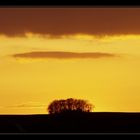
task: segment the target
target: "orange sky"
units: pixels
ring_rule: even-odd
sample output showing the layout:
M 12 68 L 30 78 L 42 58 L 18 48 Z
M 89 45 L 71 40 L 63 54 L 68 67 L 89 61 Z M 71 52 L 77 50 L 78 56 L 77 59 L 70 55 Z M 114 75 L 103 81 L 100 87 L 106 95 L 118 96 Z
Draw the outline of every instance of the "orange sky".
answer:
M 0 8 L 0 19 L 2 19 L 0 23 L 0 98 L 0 114 L 35 114 L 46 113 L 46 107 L 52 100 L 66 98 L 79 98 L 86 99 L 95 105 L 95 111 L 140 112 L 140 73 L 140 32 L 138 25 L 140 21 L 138 17 L 140 12 L 139 8 L 119 9 L 108 8 L 76 9 L 26 9 L 6 9 Z

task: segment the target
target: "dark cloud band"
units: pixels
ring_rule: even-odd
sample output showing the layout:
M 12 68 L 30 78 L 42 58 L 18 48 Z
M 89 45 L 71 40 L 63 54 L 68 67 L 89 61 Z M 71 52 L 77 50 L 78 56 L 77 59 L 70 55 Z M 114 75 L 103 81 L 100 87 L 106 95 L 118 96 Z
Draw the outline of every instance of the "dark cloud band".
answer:
M 14 54 L 13 57 L 18 58 L 48 58 L 63 59 L 67 59 L 78 58 L 82 59 L 89 58 L 95 58 L 110 57 L 115 57 L 116 55 L 108 53 L 95 52 L 91 53 L 86 52 L 86 53 L 69 52 L 68 52 L 30 52 L 26 53 Z
M 92 7 L 94 8 L 0 8 L 0 33 L 8 35 L 12 35 L 23 34 L 26 32 L 30 32 L 42 34 L 58 35 L 63 35 L 80 33 L 91 34 L 99 35 L 114 34 L 140 34 L 140 27 L 139 29 L 140 21 L 140 8 L 120 8 L 122 7 L 114 8 L 98 8 Z

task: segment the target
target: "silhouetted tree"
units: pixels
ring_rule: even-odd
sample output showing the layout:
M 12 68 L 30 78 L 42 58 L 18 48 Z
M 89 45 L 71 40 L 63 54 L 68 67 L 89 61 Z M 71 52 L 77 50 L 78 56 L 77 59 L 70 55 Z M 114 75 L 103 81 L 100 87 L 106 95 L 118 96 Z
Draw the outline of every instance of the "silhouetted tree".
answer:
M 63 100 L 64 99 L 60 100 L 55 100 L 51 103 L 50 104 L 47 109 L 50 115 L 51 114 L 60 113 L 70 111 L 85 112 L 90 112 L 92 110 L 93 106 L 93 105 L 89 103 L 85 100 L 79 99 L 67 98 L 69 99 Z

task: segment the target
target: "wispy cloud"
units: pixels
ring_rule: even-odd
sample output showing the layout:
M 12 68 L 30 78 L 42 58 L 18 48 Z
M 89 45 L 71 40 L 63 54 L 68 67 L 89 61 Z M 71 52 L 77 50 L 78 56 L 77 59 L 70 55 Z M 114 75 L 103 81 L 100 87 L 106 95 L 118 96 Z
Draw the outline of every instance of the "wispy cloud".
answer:
M 13 109 L 20 108 L 39 108 L 46 107 L 46 105 L 44 104 L 42 104 L 38 102 L 26 102 L 28 103 L 23 103 L 15 105 L 6 106 L 3 108 L 9 108 Z
M 47 58 L 62 59 L 68 59 L 77 58 L 82 59 L 91 58 L 95 58 L 110 57 L 114 57 L 117 55 L 109 53 L 95 52 L 86 52 L 82 53 L 74 52 L 63 52 L 55 51 L 51 51 L 49 52 L 30 52 L 24 53 L 14 54 L 13 57 L 16 58 L 33 58 L 31 59 L 38 58 Z

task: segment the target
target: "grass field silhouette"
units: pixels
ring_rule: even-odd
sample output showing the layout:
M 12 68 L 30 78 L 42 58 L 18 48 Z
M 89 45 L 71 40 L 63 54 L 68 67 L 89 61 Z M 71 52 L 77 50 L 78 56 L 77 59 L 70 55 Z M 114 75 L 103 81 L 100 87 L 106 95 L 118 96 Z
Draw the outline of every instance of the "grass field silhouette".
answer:
M 62 112 L 64 113 L 44 115 L 0 115 L 0 133 L 139 133 L 140 131 L 140 113 L 120 113 L 98 112 L 94 113 L 88 112 Z

